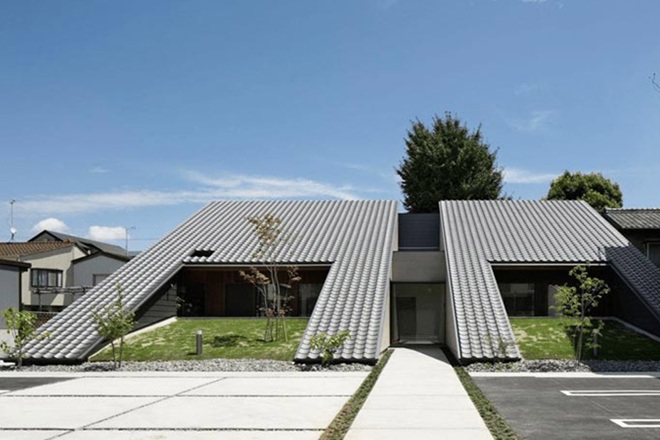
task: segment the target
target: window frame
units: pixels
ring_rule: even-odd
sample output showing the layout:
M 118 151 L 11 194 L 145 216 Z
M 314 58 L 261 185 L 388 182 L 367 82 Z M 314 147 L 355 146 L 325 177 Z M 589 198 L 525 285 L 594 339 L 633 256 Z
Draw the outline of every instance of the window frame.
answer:
M 44 268 L 30 268 L 30 287 L 35 288 L 61 288 L 63 285 L 63 270 Z M 45 273 L 45 284 L 41 283 L 41 275 Z M 55 283 L 51 285 L 51 275 L 55 275 Z

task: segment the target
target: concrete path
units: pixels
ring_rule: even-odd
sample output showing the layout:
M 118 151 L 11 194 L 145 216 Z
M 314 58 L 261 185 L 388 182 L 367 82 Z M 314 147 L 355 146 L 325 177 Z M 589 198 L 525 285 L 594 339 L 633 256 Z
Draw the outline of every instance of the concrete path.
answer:
M 318 438 L 337 413 L 366 377 L 365 373 L 104 373 L 0 373 L 0 439 L 43 440 L 52 439 L 75 440 L 107 439 L 132 440 L 145 439 L 174 440 L 229 439 L 310 440 Z M 6 382 L 20 379 L 26 384 L 31 380 L 38 386 L 9 387 Z M 52 378 L 64 379 L 54 383 Z
M 493 439 L 488 430 L 448 361 L 440 349 L 434 348 L 416 349 L 396 348 L 346 437 L 347 440 L 379 439 L 399 439 L 470 440 Z

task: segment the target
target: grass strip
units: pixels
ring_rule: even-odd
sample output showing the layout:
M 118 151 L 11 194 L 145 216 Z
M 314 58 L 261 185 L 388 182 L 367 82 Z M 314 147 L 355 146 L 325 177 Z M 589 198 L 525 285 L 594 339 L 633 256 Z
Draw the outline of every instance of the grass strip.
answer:
M 383 355 L 368 375 L 354 394 L 344 406 L 326 429 L 319 440 L 339 440 L 343 439 L 367 398 L 391 355 L 394 350 L 387 350 Z
M 461 367 L 455 367 L 455 370 L 463 386 L 472 400 L 494 439 L 499 440 L 518 440 L 519 438 L 515 432 L 498 412 L 495 407 L 474 382 L 468 373 Z

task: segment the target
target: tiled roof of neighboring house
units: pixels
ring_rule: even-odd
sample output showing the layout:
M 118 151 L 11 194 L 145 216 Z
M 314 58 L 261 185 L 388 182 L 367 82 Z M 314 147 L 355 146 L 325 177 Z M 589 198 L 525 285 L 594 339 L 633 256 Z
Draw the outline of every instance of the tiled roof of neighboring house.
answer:
M 613 225 L 619 229 L 660 229 L 660 208 L 632 209 L 622 209 L 606 209 L 605 216 Z
M 456 320 L 460 358 L 473 359 L 498 357 L 498 341 L 504 341 L 508 346 L 507 357 L 519 358 L 512 332 L 492 268 L 490 263 L 507 263 L 511 264 L 607 262 L 637 293 L 656 316 L 660 318 L 660 271 L 632 245 L 611 225 L 585 202 L 577 201 L 444 201 L 440 203 L 442 236 L 444 241 L 448 268 L 448 284 L 453 293 L 453 306 Z
M 396 201 L 220 201 L 209 204 L 154 245 L 134 258 L 42 327 L 51 333 L 51 338 L 31 344 L 26 352 L 31 359 L 58 359 L 63 361 L 84 358 L 100 342 L 91 314 L 93 310 L 109 305 L 115 298 L 115 283 L 123 287 L 125 304 L 135 311 L 185 264 L 255 264 L 253 254 L 256 244 L 251 226 L 245 217 L 272 214 L 282 219 L 285 232 L 293 237 L 281 249 L 275 258 L 281 263 L 311 263 L 332 264 L 296 355 L 299 360 L 319 355 L 310 348 L 310 338 L 319 331 L 334 333 L 348 328 L 352 337 L 337 354 L 346 359 L 377 359 L 381 348 L 380 344 L 391 265 L 392 242 L 395 236 L 396 216 Z M 212 251 L 208 257 L 190 257 L 195 250 Z
M 82 237 L 75 236 L 59 232 L 44 230 L 29 240 L 31 242 L 41 238 L 45 234 L 49 235 L 54 238 L 60 241 L 69 241 L 78 244 L 78 246 L 91 252 L 98 251 L 119 256 L 126 256 L 126 252 L 124 248 L 114 245 Z
M 5 242 L 0 244 L 0 257 L 18 257 L 28 255 L 41 253 L 73 246 L 74 242 Z

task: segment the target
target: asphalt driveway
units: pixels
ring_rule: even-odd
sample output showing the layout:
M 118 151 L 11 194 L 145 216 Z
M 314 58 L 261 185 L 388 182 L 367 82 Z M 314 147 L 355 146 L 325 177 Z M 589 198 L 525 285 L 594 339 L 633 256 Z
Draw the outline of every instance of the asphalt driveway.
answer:
M 351 395 L 355 392 L 367 373 L 128 373 L 44 374 L 7 372 L 0 374 L 0 438 L 28 440 L 149 439 L 287 439 L 298 440 L 317 439 Z
M 493 402 L 501 414 L 522 438 L 538 440 L 599 439 L 660 439 L 660 381 L 658 377 L 637 375 L 615 376 L 584 374 L 570 375 L 505 376 L 489 375 L 473 375 L 473 379 L 486 396 Z

